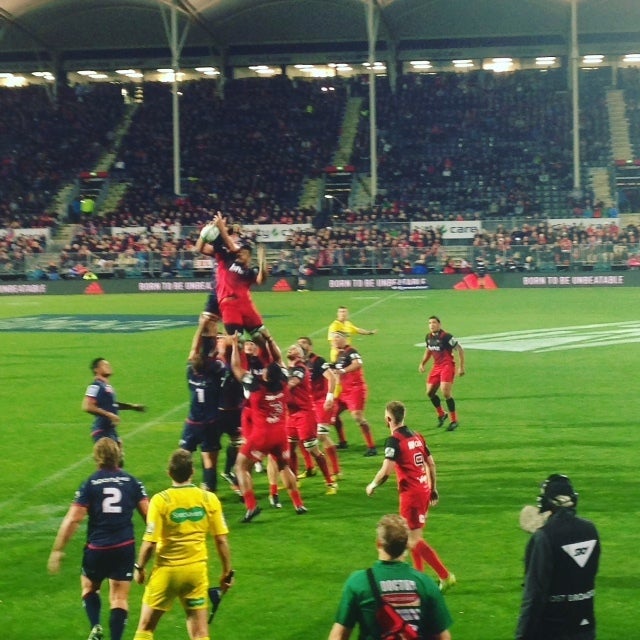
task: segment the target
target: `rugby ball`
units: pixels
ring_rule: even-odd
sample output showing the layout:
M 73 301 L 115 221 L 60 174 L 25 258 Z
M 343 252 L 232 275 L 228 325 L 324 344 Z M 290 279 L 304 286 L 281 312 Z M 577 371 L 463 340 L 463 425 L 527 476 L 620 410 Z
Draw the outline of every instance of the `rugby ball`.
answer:
M 207 225 L 201 230 L 200 235 L 204 242 L 211 244 L 218 238 L 220 234 L 220 230 L 216 225 L 211 223 Z

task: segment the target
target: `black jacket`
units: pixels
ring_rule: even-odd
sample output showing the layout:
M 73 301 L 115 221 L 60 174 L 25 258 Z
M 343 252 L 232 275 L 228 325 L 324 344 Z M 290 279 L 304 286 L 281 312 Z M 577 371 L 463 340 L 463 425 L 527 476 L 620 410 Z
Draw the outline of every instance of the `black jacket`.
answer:
M 574 509 L 560 508 L 550 516 L 545 525 L 533 534 L 526 548 L 524 592 L 515 640 L 593 640 L 595 636 L 594 597 L 595 593 L 595 578 L 599 564 L 600 544 L 596 528 L 590 521 L 577 517 Z

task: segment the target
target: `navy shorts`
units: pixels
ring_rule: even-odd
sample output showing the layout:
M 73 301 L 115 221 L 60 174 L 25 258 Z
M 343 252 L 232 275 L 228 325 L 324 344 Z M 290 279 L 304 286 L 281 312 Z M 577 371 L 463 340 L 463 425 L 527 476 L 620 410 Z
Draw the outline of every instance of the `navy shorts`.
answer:
M 115 430 L 98 430 L 100 431 L 95 431 L 90 434 L 94 443 L 95 443 L 103 437 L 107 437 L 115 441 L 117 443 L 121 445 L 122 441 L 118 434 Z
M 216 293 L 209 294 L 205 307 L 205 312 L 216 315 L 216 316 L 221 317 L 221 314 Z
M 213 422 L 197 424 L 192 424 L 185 421 L 179 444 L 180 448 L 193 452 L 200 447 L 201 451 L 208 452 L 219 450 L 220 447 L 215 448 L 215 434 L 214 436 L 215 427 Z
M 221 448 L 221 441 L 223 434 L 227 434 L 231 440 L 240 438 L 240 428 L 241 412 L 236 410 L 220 410 L 218 419 L 213 426 L 213 438 L 212 443 L 213 451 L 219 451 Z
M 119 581 L 131 581 L 133 577 L 133 567 L 135 560 L 135 545 L 132 543 L 127 545 L 111 549 L 93 549 L 85 547 L 83 556 L 82 569 L 82 574 L 95 583 L 100 583 L 107 578 Z

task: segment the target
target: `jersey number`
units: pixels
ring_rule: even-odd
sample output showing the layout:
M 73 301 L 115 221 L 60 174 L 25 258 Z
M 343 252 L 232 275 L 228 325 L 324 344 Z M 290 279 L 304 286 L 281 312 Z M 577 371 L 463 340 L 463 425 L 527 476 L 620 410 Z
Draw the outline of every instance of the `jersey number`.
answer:
M 119 503 L 121 502 L 122 494 L 118 488 L 114 487 L 103 487 L 103 493 L 104 497 L 102 503 L 102 509 L 103 513 L 122 513 L 122 508 Z
M 205 391 L 204 389 L 199 387 L 195 389 L 196 394 L 197 402 L 201 404 L 205 403 Z

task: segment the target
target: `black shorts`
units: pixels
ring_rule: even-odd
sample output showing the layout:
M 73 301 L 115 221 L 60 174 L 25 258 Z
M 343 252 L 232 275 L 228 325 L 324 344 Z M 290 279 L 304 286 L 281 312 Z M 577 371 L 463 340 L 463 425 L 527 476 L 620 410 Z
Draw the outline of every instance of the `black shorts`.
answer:
M 215 446 L 215 423 L 211 422 L 196 424 L 192 424 L 185 422 L 179 443 L 179 447 L 192 452 L 196 451 L 199 446 L 203 453 L 220 450 L 218 437 L 218 447 Z
M 212 446 L 214 451 L 221 450 L 221 439 L 223 434 L 227 434 L 231 439 L 240 438 L 240 428 L 241 410 L 231 409 L 233 410 L 219 410 L 218 418 L 214 424 Z
M 214 292 L 208 296 L 204 311 L 207 313 L 214 314 L 220 318 L 221 314 L 216 293 Z
M 101 584 L 106 578 L 119 581 L 131 581 L 133 577 L 133 567 L 135 560 L 135 546 L 133 543 L 124 546 L 111 549 L 93 549 L 85 547 L 83 556 L 82 569 L 82 574 L 95 583 Z

